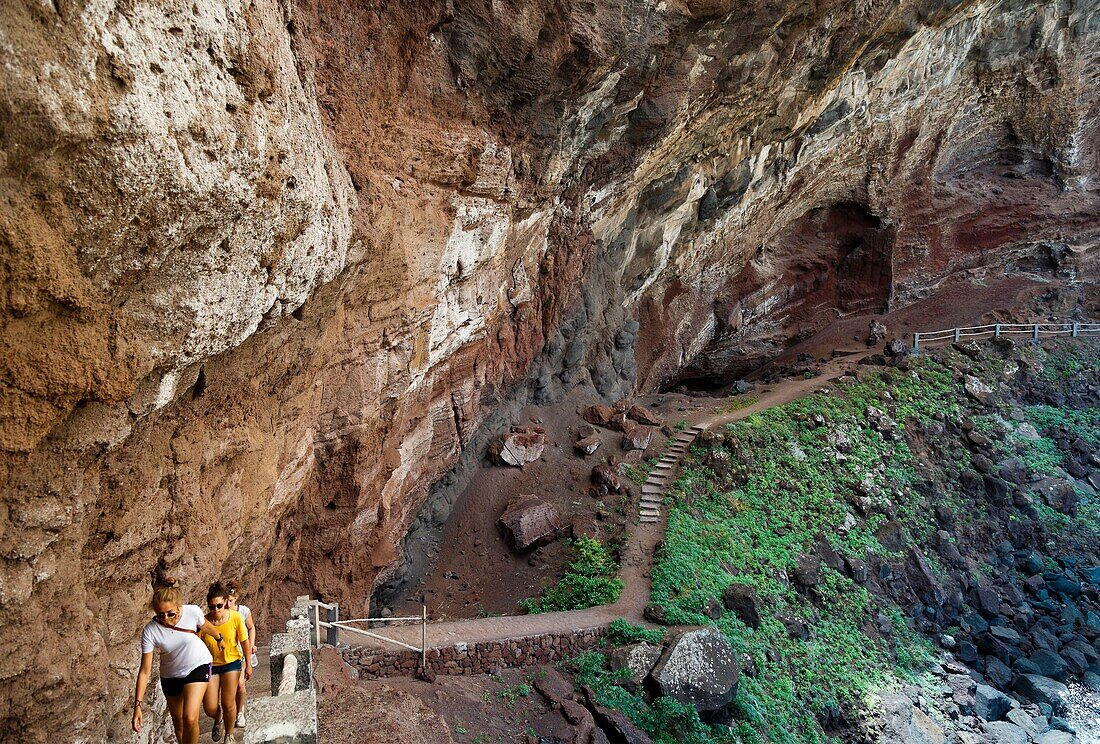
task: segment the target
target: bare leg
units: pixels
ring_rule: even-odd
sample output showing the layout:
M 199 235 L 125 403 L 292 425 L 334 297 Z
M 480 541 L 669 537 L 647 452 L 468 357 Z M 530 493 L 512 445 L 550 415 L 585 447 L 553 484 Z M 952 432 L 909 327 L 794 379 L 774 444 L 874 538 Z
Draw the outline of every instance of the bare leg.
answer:
M 204 695 L 202 699 L 202 707 L 206 715 L 216 721 L 220 718 L 219 699 L 219 680 L 221 675 L 211 674 L 209 682 L 205 689 Z
M 180 744 L 184 744 L 183 733 L 183 720 L 184 694 L 174 696 L 166 696 L 166 701 L 171 717 L 176 738 Z
M 236 695 L 236 704 L 238 715 L 244 711 L 247 698 L 246 680 L 244 674 L 241 673 Z
M 237 671 L 221 673 L 220 690 L 221 704 L 225 719 L 225 737 L 231 736 L 234 732 L 237 714 L 236 699 L 238 688 L 238 680 L 242 673 Z
M 204 682 L 198 682 L 185 685 L 182 697 L 183 719 L 183 736 L 180 740 L 180 744 L 198 744 L 200 732 L 199 721 L 200 711 L 202 710 L 204 697 L 208 684 Z

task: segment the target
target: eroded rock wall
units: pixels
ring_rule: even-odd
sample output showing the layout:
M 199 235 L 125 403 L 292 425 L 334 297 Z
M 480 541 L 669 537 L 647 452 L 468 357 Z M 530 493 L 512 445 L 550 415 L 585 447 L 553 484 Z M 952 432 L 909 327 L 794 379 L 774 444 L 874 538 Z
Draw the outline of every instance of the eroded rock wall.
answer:
M 1079 282 L 1095 276 L 1100 23 L 1095 2 L 676 3 L 498 2 L 26 2 L 1 8 L 0 241 L 4 282 L 0 306 L 0 484 L 0 639 L 7 657 L 0 696 L 0 736 L 26 740 L 123 738 L 137 657 L 136 640 L 152 571 L 166 570 L 184 579 L 195 598 L 215 576 L 243 575 L 252 606 L 277 613 L 296 593 L 319 592 L 356 613 L 396 563 L 400 542 L 432 485 L 464 456 L 474 459 L 497 410 L 524 400 L 553 401 L 567 385 L 588 384 L 603 394 L 652 389 L 680 376 L 740 370 L 838 315 L 910 303 L 957 274 L 1018 266 Z M 11 630 L 47 621 L 32 645 Z

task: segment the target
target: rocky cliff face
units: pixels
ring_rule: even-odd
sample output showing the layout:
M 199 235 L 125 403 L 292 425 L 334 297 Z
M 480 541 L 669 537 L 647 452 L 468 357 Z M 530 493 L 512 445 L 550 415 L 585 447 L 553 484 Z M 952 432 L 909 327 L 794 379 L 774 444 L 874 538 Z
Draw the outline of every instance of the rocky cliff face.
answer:
M 0 730 L 3 738 L 89 740 L 123 734 L 137 655 L 135 641 L 152 572 L 170 569 L 195 591 L 217 576 L 243 575 L 253 605 L 278 611 L 295 592 L 317 591 L 358 612 L 394 566 L 399 544 L 433 483 L 477 449 L 516 401 L 553 401 L 567 385 L 589 384 L 605 395 L 654 389 L 680 377 L 738 373 L 841 315 L 907 305 L 962 273 L 1028 271 L 1064 279 L 1094 301 L 1100 143 L 1100 13 L 1095 2 L 758 2 L 625 0 L 617 5 L 563 1 L 358 3 L 282 0 L 211 2 L 24 1 L 1 8 L 0 180 L 0 324 L 0 618 L 5 665 Z

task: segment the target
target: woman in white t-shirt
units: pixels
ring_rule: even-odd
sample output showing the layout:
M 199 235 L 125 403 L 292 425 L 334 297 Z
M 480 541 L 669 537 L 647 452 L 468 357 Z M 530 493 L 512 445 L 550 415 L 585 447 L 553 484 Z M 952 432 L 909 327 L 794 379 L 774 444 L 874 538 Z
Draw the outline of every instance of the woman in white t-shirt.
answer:
M 199 716 L 209 677 L 212 657 L 206 645 L 196 634 L 200 628 L 221 640 L 216 628 L 206 620 L 199 606 L 184 604 L 182 594 L 174 579 L 166 579 L 155 590 L 149 605 L 155 616 L 143 629 L 141 643 L 141 664 L 137 679 L 132 726 L 135 732 L 140 732 L 142 720 L 142 702 L 152 670 L 153 649 L 160 650 L 160 680 L 171 716 L 177 740 L 181 744 L 197 744 L 199 737 Z
M 236 580 L 230 580 L 225 584 L 228 594 L 229 609 L 239 612 L 244 619 L 252 652 L 250 661 L 254 670 L 258 663 L 255 651 L 256 632 L 254 623 L 250 609 L 246 606 L 239 603 L 241 588 L 240 582 Z M 244 709 L 247 698 L 246 680 L 243 674 L 239 677 L 239 684 L 236 696 L 237 714 L 236 727 L 241 728 L 245 727 Z

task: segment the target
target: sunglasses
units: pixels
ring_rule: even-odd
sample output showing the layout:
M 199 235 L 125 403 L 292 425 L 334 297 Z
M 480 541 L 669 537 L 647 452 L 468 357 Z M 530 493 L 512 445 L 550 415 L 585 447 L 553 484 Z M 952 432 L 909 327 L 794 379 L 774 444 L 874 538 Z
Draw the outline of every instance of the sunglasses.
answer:
M 177 617 L 178 613 L 175 611 L 165 611 L 167 612 L 154 613 L 154 619 L 171 619 Z
M 210 603 L 209 605 L 212 609 L 219 610 L 228 605 L 225 603 Z

